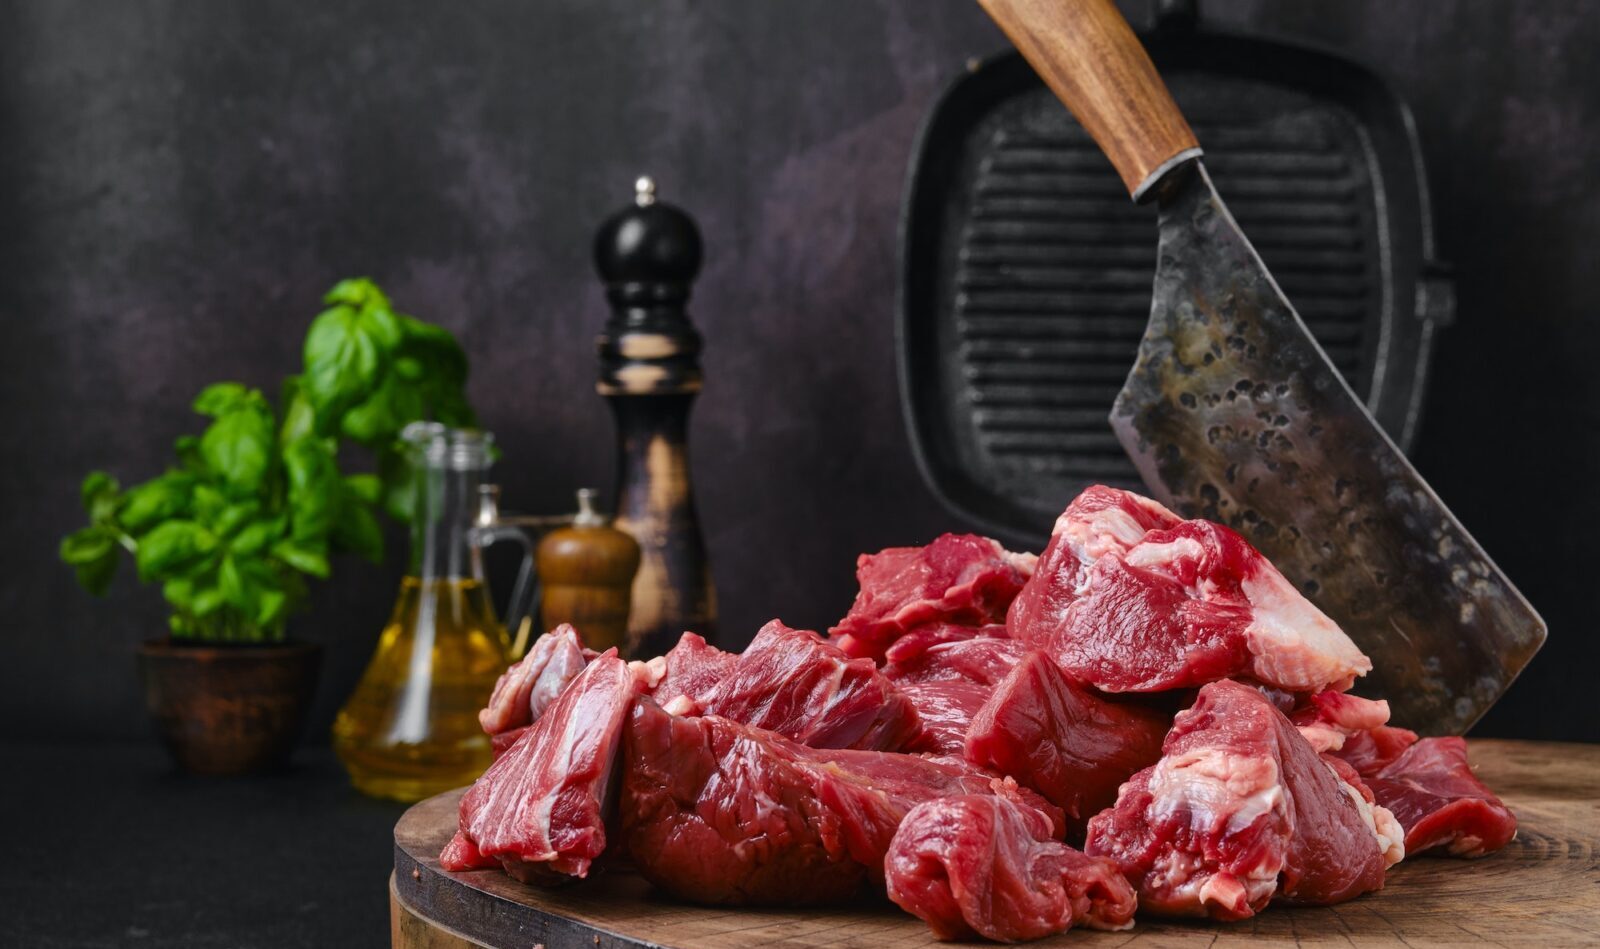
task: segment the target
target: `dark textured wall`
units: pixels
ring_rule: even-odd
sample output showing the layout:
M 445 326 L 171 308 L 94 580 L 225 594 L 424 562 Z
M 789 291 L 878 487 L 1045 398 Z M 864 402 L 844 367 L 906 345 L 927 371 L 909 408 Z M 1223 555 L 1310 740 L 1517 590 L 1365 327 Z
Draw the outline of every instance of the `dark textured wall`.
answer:
M 472 397 L 506 450 L 499 471 L 509 505 L 560 509 L 577 485 L 611 483 L 611 419 L 592 389 L 592 339 L 605 310 L 587 255 L 591 233 L 643 171 L 702 220 L 709 256 L 693 309 L 707 340 L 705 390 L 692 429 L 699 494 L 729 633 L 746 635 L 772 614 L 797 624 L 824 626 L 849 604 L 854 554 L 959 526 L 919 482 L 901 420 L 893 364 L 894 227 L 911 138 L 932 97 L 969 57 L 1000 49 L 1003 40 L 969 0 L 787 2 L 599 0 L 434 4 L 10 0 L 0 6 L 0 404 L 7 444 L 0 513 L 0 732 L 39 735 L 139 734 L 143 729 L 132 647 L 163 628 L 160 595 L 122 575 L 107 601 L 87 599 L 53 558 L 57 537 L 77 524 L 76 481 L 93 466 L 136 480 L 160 470 L 173 437 L 198 426 L 185 407 L 203 383 L 228 377 L 267 387 L 291 370 L 320 293 L 340 275 L 369 273 L 405 308 L 457 330 L 473 359 Z M 1441 253 L 1459 266 L 1460 322 L 1442 338 L 1417 463 L 1550 621 L 1552 642 L 1482 731 L 1600 740 L 1600 718 L 1586 692 L 1600 658 L 1585 583 L 1600 518 L 1600 385 L 1591 369 L 1600 337 L 1593 239 L 1600 224 L 1600 79 L 1593 55 L 1600 24 L 1584 2 L 1362 1 L 1333 5 L 1234 0 L 1207 4 L 1206 20 L 1325 44 L 1379 66 L 1414 105 L 1433 184 Z M 329 646 L 317 734 L 361 668 L 392 599 L 396 570 L 349 562 L 318 593 L 295 633 Z

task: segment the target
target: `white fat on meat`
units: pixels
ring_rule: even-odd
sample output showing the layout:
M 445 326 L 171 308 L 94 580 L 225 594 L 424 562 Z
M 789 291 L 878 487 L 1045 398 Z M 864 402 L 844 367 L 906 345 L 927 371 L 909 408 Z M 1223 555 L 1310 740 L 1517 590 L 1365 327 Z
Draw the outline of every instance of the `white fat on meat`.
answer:
M 1371 671 L 1372 663 L 1338 626 L 1303 596 L 1274 568 L 1263 561 L 1255 575 L 1242 581 L 1241 590 L 1252 606 L 1252 622 L 1246 630 L 1246 644 L 1252 655 L 1252 670 L 1256 678 L 1292 691 L 1345 690 L 1357 677 Z
M 1356 807 L 1363 821 L 1373 834 L 1380 852 L 1383 856 L 1385 870 L 1404 859 L 1404 830 L 1390 811 L 1381 805 L 1367 801 L 1360 791 L 1345 781 L 1333 767 L 1323 763 L 1338 781 L 1341 789 Z
M 1167 568 L 1177 561 L 1185 559 L 1198 561 L 1204 558 L 1205 550 L 1199 542 L 1191 538 L 1181 538 L 1163 543 L 1140 543 L 1128 550 L 1124 561 L 1130 566 L 1146 569 Z M 1204 594 L 1206 590 L 1198 590 L 1191 587 L 1189 591 L 1191 595 Z
M 1299 731 L 1319 754 L 1341 750 L 1348 738 L 1359 733 L 1371 731 L 1388 723 L 1390 716 L 1390 709 L 1387 700 L 1373 700 L 1347 694 L 1338 694 L 1325 702 L 1318 701 L 1318 717 L 1310 723 L 1297 726 Z
M 1251 606 L 1251 622 L 1245 631 L 1247 647 L 1252 656 L 1252 675 L 1286 690 L 1314 692 L 1326 689 L 1343 690 L 1371 669 L 1371 662 L 1337 625 L 1302 595 L 1276 569 L 1263 559 L 1254 575 L 1242 580 L 1239 588 Z M 1205 557 L 1205 548 L 1193 538 L 1182 538 L 1162 543 L 1139 543 L 1127 550 L 1124 560 L 1129 566 L 1172 574 L 1171 565 L 1182 560 L 1200 561 Z M 1199 587 L 1188 587 L 1188 594 L 1204 601 L 1217 596 L 1217 588 L 1202 575 Z
M 1296 726 L 1300 733 L 1318 754 L 1341 750 L 1348 736 L 1345 732 L 1332 725 L 1320 721 L 1309 725 Z
M 699 714 L 700 708 L 698 701 L 685 695 L 679 695 L 671 699 L 661 708 L 670 715 L 679 716 L 691 716 Z
M 1039 559 L 1037 554 L 1026 552 L 1013 552 L 1000 547 L 999 554 L 1002 560 L 1025 577 L 1032 577 Z
M 1053 530 L 1054 534 L 1065 535 L 1067 542 L 1082 564 L 1092 563 L 1108 553 L 1123 553 L 1140 543 L 1148 530 L 1129 513 L 1120 507 L 1113 506 L 1093 512 L 1085 519 L 1068 516 L 1072 509 L 1058 517 Z M 1163 519 L 1177 523 L 1181 518 L 1154 500 L 1129 493 L 1128 498 Z
M 1266 756 L 1233 754 L 1222 748 L 1209 747 L 1162 759 L 1156 766 L 1147 789 L 1153 798 L 1150 815 L 1153 824 L 1181 814 L 1196 833 L 1213 834 L 1220 825 L 1230 834 L 1241 831 L 1269 812 L 1288 821 L 1287 798 L 1276 761 Z M 1234 909 L 1268 898 L 1275 892 L 1286 859 L 1281 848 L 1266 848 L 1270 852 L 1243 876 L 1209 871 L 1197 855 L 1173 851 L 1156 866 L 1156 888 L 1167 891 L 1178 901 L 1191 900 L 1201 907 L 1209 903 Z
M 552 654 L 534 682 L 529 698 L 533 721 L 537 721 L 573 679 L 581 673 L 587 664 L 577 637 L 573 635 L 564 639 Z
M 628 669 L 637 681 L 641 682 L 647 691 L 654 690 L 667 674 L 667 664 L 664 656 L 657 656 L 645 661 L 635 660 L 628 662 Z

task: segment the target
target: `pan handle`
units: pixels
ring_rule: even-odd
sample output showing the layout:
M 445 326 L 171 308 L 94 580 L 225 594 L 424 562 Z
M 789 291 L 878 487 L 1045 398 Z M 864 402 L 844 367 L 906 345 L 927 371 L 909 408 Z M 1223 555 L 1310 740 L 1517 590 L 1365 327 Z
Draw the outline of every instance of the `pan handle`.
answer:
M 1201 154 L 1198 142 L 1144 50 L 1112 0 L 978 0 L 1022 54 L 1078 119 L 1112 162 L 1135 201 L 1142 201 L 1169 169 Z

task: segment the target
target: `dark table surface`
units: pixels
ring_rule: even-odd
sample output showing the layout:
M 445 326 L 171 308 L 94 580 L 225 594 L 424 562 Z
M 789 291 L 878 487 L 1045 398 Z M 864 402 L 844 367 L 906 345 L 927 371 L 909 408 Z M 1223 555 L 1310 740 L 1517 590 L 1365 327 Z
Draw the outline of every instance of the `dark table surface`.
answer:
M 389 945 L 386 879 L 393 865 L 392 828 L 405 806 L 366 798 L 352 790 L 330 749 L 300 749 L 287 771 L 244 779 L 198 778 L 177 773 L 155 743 L 140 743 L 59 746 L 7 743 L 0 747 L 0 801 L 5 817 L 5 843 L 0 848 L 0 947 L 376 947 Z

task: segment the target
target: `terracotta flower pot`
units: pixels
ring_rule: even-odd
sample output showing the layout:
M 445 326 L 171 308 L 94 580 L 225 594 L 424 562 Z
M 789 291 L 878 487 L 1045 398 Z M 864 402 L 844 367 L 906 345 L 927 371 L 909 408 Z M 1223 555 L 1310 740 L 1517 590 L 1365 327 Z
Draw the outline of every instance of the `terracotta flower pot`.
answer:
M 297 740 L 315 685 L 322 647 L 300 642 L 264 645 L 188 645 L 153 639 L 140 647 L 138 659 L 148 708 L 160 738 L 180 768 L 200 774 L 233 775 L 262 771 L 282 764 Z

